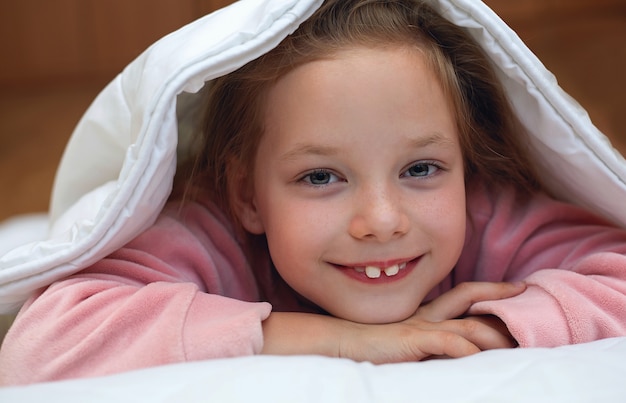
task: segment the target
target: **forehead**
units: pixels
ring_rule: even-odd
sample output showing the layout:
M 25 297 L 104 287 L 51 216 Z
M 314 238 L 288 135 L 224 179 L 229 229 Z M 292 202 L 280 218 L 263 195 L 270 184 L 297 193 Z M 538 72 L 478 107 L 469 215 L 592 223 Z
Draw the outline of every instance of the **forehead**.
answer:
M 364 47 L 353 47 L 336 52 L 330 57 L 309 62 L 298 67 L 279 79 L 267 92 L 265 111 L 265 135 L 279 133 L 295 139 L 306 134 L 321 138 L 355 130 L 366 132 L 377 129 L 382 136 L 388 132 L 387 125 L 393 124 L 394 129 L 404 132 L 413 131 L 448 133 L 452 131 L 451 122 L 454 118 L 450 101 L 442 89 L 438 78 L 424 53 L 420 49 L 405 47 L 376 48 Z

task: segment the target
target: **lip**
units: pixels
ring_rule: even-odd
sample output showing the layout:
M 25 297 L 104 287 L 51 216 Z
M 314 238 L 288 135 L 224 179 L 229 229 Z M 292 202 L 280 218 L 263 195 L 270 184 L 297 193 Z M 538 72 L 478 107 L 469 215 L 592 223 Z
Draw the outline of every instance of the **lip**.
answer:
M 388 284 L 400 281 L 408 275 L 417 265 L 421 259 L 422 256 L 420 256 L 409 260 L 405 259 L 400 259 L 381 262 L 374 262 L 360 263 L 348 266 L 345 266 L 336 264 L 332 264 L 334 267 L 341 271 L 347 276 L 351 278 L 370 285 Z M 393 276 L 389 277 L 386 274 L 382 273 L 381 277 L 374 279 L 368 277 L 365 273 L 358 272 L 353 268 L 358 267 L 372 266 L 381 267 L 388 267 L 397 264 L 406 263 L 406 267 L 397 274 Z
M 386 260 L 376 261 L 370 261 L 364 262 L 354 263 L 347 265 L 337 265 L 335 266 L 349 268 L 370 266 L 381 267 L 383 268 L 398 264 L 407 263 L 407 266 L 411 262 L 417 258 L 405 258 L 403 259 Z

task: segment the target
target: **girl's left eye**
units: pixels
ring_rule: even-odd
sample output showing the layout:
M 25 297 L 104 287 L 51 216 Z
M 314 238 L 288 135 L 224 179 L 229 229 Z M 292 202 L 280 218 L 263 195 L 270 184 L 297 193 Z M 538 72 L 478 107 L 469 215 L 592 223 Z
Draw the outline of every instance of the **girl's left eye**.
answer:
M 336 175 L 328 171 L 324 170 L 317 170 L 307 174 L 303 176 L 301 180 L 310 185 L 316 186 L 320 186 L 327 185 L 334 182 L 337 182 L 339 179 Z
M 440 168 L 439 166 L 433 163 L 429 162 L 425 162 L 423 163 L 419 163 L 415 164 L 410 167 L 404 172 L 402 176 L 405 177 L 409 176 L 412 177 L 427 177 L 432 175 L 436 173 Z

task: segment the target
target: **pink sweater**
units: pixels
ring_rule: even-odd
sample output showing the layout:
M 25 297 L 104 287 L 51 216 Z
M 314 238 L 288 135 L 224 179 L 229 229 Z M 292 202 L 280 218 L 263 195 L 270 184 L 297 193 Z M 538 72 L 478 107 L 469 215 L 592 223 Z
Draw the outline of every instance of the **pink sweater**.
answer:
M 86 270 L 54 284 L 29 300 L 19 314 L 0 351 L 0 378 L 8 385 L 107 374 L 144 367 L 188 361 L 259 353 L 263 343 L 261 323 L 273 310 L 307 310 L 290 290 L 282 288 L 270 291 L 259 286 L 229 225 L 207 202 L 184 205 L 169 204 L 151 228 L 124 247 Z M 469 196 L 469 221 L 466 244 L 457 267 L 428 297 L 433 298 L 463 281 L 501 281 L 524 280 L 530 285 L 523 294 L 506 300 L 478 303 L 470 309 L 472 314 L 494 314 L 502 319 L 521 346 L 552 346 L 585 342 L 608 337 L 626 335 L 626 233 L 578 209 L 540 196 L 533 198 L 525 208 L 516 207 L 513 192 L 488 193 L 480 189 Z M 269 264 L 255 262 L 258 278 L 268 278 Z M 266 295 L 269 302 L 258 302 Z

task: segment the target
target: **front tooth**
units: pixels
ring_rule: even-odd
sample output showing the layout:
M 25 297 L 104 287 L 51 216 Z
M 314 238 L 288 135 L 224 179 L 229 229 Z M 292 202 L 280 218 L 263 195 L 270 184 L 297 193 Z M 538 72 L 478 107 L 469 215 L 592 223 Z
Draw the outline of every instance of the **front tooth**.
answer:
M 390 276 L 394 276 L 398 274 L 400 269 L 398 265 L 394 265 L 384 269 L 385 274 L 390 277 Z
M 381 275 L 381 269 L 377 267 L 373 266 L 368 266 L 365 268 L 365 272 L 367 277 L 372 279 L 379 278 Z
M 402 262 L 399 266 L 399 270 L 402 270 L 406 268 L 407 263 L 405 261 L 403 264 Z

